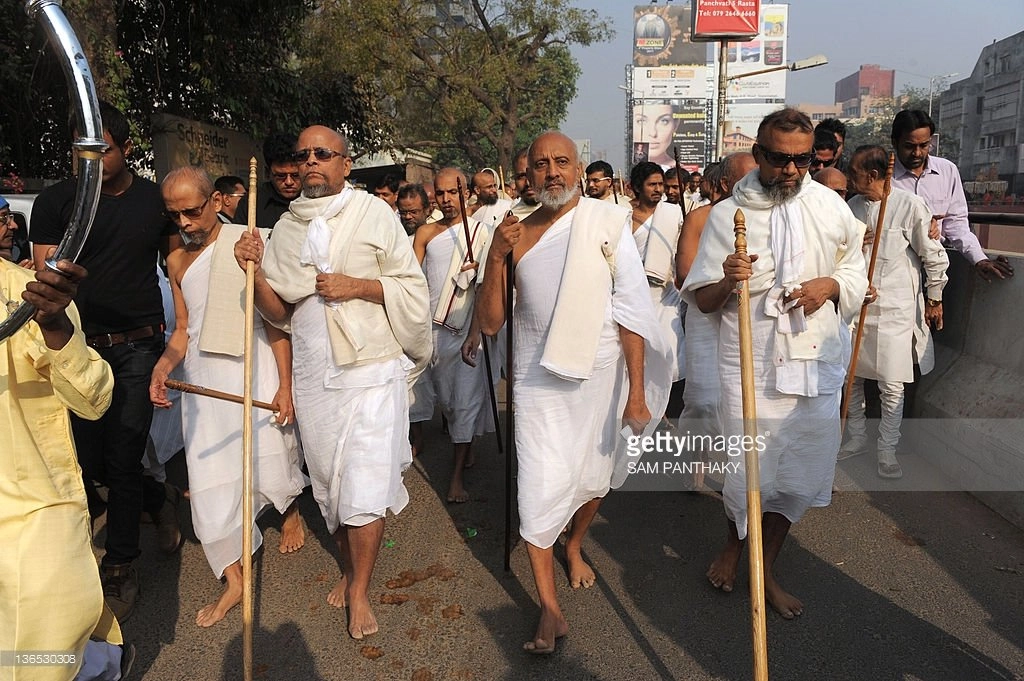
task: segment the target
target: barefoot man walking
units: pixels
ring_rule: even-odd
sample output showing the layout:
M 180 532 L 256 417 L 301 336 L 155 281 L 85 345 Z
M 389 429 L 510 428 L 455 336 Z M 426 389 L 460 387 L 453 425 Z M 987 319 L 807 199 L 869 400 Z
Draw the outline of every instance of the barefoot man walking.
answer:
M 613 482 L 617 449 L 624 452 L 623 425 L 638 435 L 667 402 L 669 353 L 658 328 L 644 270 L 631 231 L 627 208 L 579 196 L 577 151 L 571 139 L 556 131 L 541 134 L 530 147 L 527 170 L 542 205 L 521 223 L 508 217 L 493 238 L 476 307 L 482 333 L 495 334 L 505 320 L 503 288 L 505 257 L 511 251 L 515 264 L 516 304 L 512 330 L 514 334 L 515 438 L 518 463 L 518 495 L 520 522 L 540 600 L 541 614 L 534 637 L 523 645 L 525 651 L 536 654 L 551 653 L 569 628 L 557 601 L 552 547 L 563 528 L 572 521 L 565 548 L 572 588 L 593 586 L 597 576 L 581 555 L 583 538 Z M 649 395 L 645 395 L 645 357 L 660 362 L 657 371 L 648 365 Z
M 723 434 L 730 437 L 742 432 L 737 302 L 733 294 L 739 281 L 748 279 L 751 299 L 759 440 L 760 481 L 763 513 L 765 586 L 767 602 L 788 620 L 802 613 L 803 603 L 782 588 L 771 570 L 790 528 L 810 507 L 829 505 L 840 439 L 839 404 L 850 353 L 849 323 L 860 309 L 868 285 L 861 248 L 863 229 L 838 194 L 806 176 L 813 154 L 813 128 L 805 113 L 784 108 L 767 116 L 760 125 L 753 153 L 759 170 L 746 174 L 733 189 L 732 196 L 714 205 L 701 235 L 697 255 L 682 288 L 705 314 L 714 314 L 716 320 Z M 715 588 L 732 591 L 746 533 L 746 479 L 742 467 L 734 474 L 726 474 L 723 493 L 729 533 L 726 545 L 706 574 Z M 745 215 L 749 256 L 734 254 L 734 215 L 739 207 Z
M 235 258 L 244 270 L 247 259 L 256 263 L 255 304 L 264 318 L 274 325 L 290 322 L 293 347 L 293 388 L 296 415 L 315 498 L 340 551 L 344 576 L 328 597 L 329 604 L 348 608 L 348 632 L 356 640 L 377 632 L 378 625 L 369 603 L 368 589 L 383 534 L 385 511 L 400 512 L 410 500 L 401 476 L 412 460 L 409 439 L 408 377 L 427 363 L 432 351 L 428 288 L 407 236 L 390 206 L 345 182 L 351 167 L 347 141 L 340 133 L 323 126 L 311 126 L 299 135 L 295 156 L 304 191 L 277 223 L 273 236 L 265 245 L 255 236 L 244 233 L 235 248 Z

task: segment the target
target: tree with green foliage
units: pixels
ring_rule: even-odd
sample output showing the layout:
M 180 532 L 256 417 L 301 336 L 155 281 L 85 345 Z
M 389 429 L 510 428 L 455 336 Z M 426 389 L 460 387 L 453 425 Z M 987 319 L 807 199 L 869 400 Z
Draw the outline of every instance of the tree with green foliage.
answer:
M 357 144 L 381 146 L 378 100 L 361 80 L 340 69 L 320 72 L 314 60 L 302 58 L 310 43 L 305 24 L 317 9 L 310 0 L 221 0 L 215 3 L 192 0 L 127 0 L 123 2 L 68 0 L 66 12 L 90 62 L 99 95 L 123 109 L 135 126 L 142 165 L 146 165 L 152 113 L 167 113 L 225 126 L 260 139 L 272 131 L 294 131 L 313 123 L 345 127 Z M 63 75 L 39 28 L 26 17 L 22 2 L 0 3 L 0 18 L 9 29 L 0 37 L 0 52 L 5 57 L 0 72 L 0 150 L 6 163 L 22 175 L 55 178 L 68 175 L 70 154 L 66 122 L 70 105 Z
M 612 37 L 611 25 L 594 11 L 574 8 L 569 0 L 380 0 L 370 3 L 347 0 L 325 0 L 322 13 L 308 23 L 315 43 L 335 46 L 337 50 L 324 50 L 317 60 L 323 72 L 348 71 L 357 63 L 362 78 L 372 82 L 380 94 L 381 105 L 393 115 L 380 132 L 396 146 L 432 150 L 439 164 L 452 163 L 474 168 L 486 166 L 509 168 L 516 150 L 541 131 L 560 124 L 575 93 L 579 67 L 570 53 L 570 45 L 589 45 Z
M 912 109 L 928 111 L 928 89 L 905 86 L 897 97 L 873 100 L 871 109 L 864 118 L 847 124 L 846 148 L 851 154 L 858 146 L 870 144 L 879 145 L 891 149 L 891 128 L 893 119 L 898 112 L 905 109 Z M 942 140 L 942 155 L 951 158 L 957 158 L 951 155 L 954 150 L 952 141 L 957 137 L 952 130 L 938 130 L 940 108 L 939 93 L 933 93 L 932 102 L 932 117 Z

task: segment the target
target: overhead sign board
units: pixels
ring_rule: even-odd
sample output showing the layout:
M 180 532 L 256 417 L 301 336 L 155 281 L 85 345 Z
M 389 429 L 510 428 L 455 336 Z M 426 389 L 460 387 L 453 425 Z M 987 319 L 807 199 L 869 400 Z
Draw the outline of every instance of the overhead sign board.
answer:
M 695 42 L 748 40 L 759 33 L 760 0 L 692 0 L 693 7 L 691 33 L 691 40 Z

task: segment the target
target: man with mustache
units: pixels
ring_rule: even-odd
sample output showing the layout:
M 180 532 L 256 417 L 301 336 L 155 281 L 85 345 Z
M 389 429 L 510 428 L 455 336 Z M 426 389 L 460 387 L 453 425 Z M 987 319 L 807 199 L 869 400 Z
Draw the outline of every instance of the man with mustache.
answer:
M 509 199 L 499 197 L 498 175 L 492 168 L 485 168 L 473 175 L 471 189 L 476 197 L 476 209 L 472 216 L 472 218 L 484 224 L 488 229 L 492 229 L 503 220 L 513 201 Z
M 409 421 L 408 381 L 420 372 L 431 356 L 429 293 L 407 235 L 388 204 L 352 187 L 346 180 L 352 166 L 347 139 L 335 130 L 317 125 L 301 131 L 294 156 L 304 191 L 278 222 L 265 250 L 261 238 L 244 232 L 235 246 L 235 259 L 244 270 L 247 262 L 255 263 L 255 303 L 265 320 L 276 325 L 290 324 L 293 348 L 293 397 L 314 495 L 341 554 L 343 577 L 326 598 L 333 607 L 348 607 L 348 633 L 357 640 L 377 632 L 378 625 L 369 601 L 369 585 L 384 530 L 386 511 L 400 512 L 410 500 L 401 476 L 412 460 L 408 439 Z
M 632 202 L 632 227 L 634 239 L 643 262 L 652 300 L 665 341 L 671 348 L 673 355 L 671 371 L 671 382 L 677 382 L 685 375 L 685 358 L 680 354 L 683 350 L 683 328 L 679 309 L 680 297 L 674 282 L 676 251 L 683 219 L 682 211 L 678 206 L 662 200 L 665 172 L 656 163 L 644 162 L 634 166 L 629 177 L 636 198 Z
M 941 238 L 963 255 L 974 267 L 976 272 L 987 281 L 1012 277 L 1014 271 L 1007 258 L 1001 255 L 991 259 L 984 252 L 977 237 L 970 229 L 967 204 L 958 168 L 950 160 L 930 155 L 935 124 L 926 112 L 919 110 L 901 110 L 894 118 L 891 130 L 891 140 L 896 156 L 891 185 L 920 196 L 931 209 L 933 220 L 938 222 Z
M 283 553 L 295 552 L 305 544 L 304 528 L 294 501 L 304 488 L 291 394 L 291 345 L 286 333 L 258 320 L 253 331 L 254 399 L 271 402 L 277 410 L 276 423 L 266 411 L 252 410 L 255 496 L 253 520 L 244 524 L 240 515 L 242 488 L 242 410 L 235 404 L 186 393 L 182 395 L 182 418 L 193 524 L 215 577 L 225 579 L 225 589 L 217 600 L 197 611 L 196 624 L 206 628 L 218 623 L 243 598 L 241 558 L 242 534 L 265 508 L 273 505 L 284 516 L 279 550 Z M 233 246 L 243 227 L 221 223 L 222 196 L 204 171 L 189 166 L 170 171 L 160 185 L 167 213 L 178 226 L 186 245 L 167 256 L 168 273 L 174 304 L 176 325 L 165 350 L 152 371 L 149 389 L 151 403 L 166 410 L 172 407 L 164 384 L 173 369 L 183 362 L 185 381 L 232 394 L 243 393 L 244 310 L 241 305 L 246 280 L 233 261 Z M 262 534 L 254 531 L 253 551 L 262 545 Z
M 414 424 L 432 419 L 435 399 L 448 423 L 448 434 L 454 449 L 453 471 L 446 499 L 450 503 L 465 503 L 470 498 L 463 481 L 463 470 L 473 465 L 471 448 L 474 436 L 493 429 L 485 398 L 487 377 L 482 363 L 462 361 L 465 354 L 475 355 L 481 340 L 479 330 L 472 322 L 479 268 L 491 234 L 486 225 L 471 218 L 467 220 L 470 244 L 467 239 L 460 202 L 460 181 L 463 201 L 469 196 L 463 172 L 455 168 L 443 168 L 434 178 L 436 203 L 443 216 L 441 220 L 417 230 L 413 249 L 426 275 L 432 310 L 434 351 L 430 365 L 416 381 L 415 404 L 409 416 Z
M 505 258 L 511 252 L 515 265 L 516 306 L 512 320 L 514 335 L 515 434 L 518 468 L 520 532 L 525 540 L 541 604 L 541 614 L 534 637 L 522 647 L 531 654 L 550 654 L 569 628 L 556 597 L 553 547 L 561 531 L 572 521 L 565 547 L 571 587 L 592 587 L 597 577 L 581 555 L 581 544 L 605 494 L 624 480 L 626 437 L 642 434 L 655 413 L 663 411 L 668 394 L 668 350 L 662 343 L 641 261 L 630 230 L 627 208 L 580 196 L 577 152 L 573 141 L 559 132 L 546 132 L 533 141 L 528 152 L 528 185 L 538 189 L 539 208 L 520 222 L 514 215 L 505 219 L 492 239 L 477 303 L 477 317 L 483 333 L 493 335 L 506 320 L 504 305 Z M 650 395 L 645 394 L 645 375 L 650 381 Z
M 736 183 L 731 197 L 713 206 L 702 234 L 697 254 L 683 286 L 684 296 L 716 320 L 723 432 L 728 436 L 743 435 L 738 312 L 733 295 L 741 281 L 749 281 L 758 426 L 763 439 L 756 444 L 760 462 L 764 548 L 766 601 L 787 620 L 803 613 L 803 603 L 781 588 L 772 569 L 791 524 L 798 521 L 809 507 L 829 504 L 840 440 L 839 405 L 850 354 L 848 326 L 861 307 L 868 287 L 862 250 L 863 226 L 835 192 L 811 180 L 807 171 L 813 159 L 813 127 L 807 115 L 787 107 L 763 118 L 752 151 L 759 168 Z M 745 468 L 726 474 L 723 495 L 728 523 L 728 542 L 706 573 L 713 586 L 727 592 L 733 588 L 747 530 Z M 744 212 L 749 256 L 734 253 L 734 215 L 738 208 Z

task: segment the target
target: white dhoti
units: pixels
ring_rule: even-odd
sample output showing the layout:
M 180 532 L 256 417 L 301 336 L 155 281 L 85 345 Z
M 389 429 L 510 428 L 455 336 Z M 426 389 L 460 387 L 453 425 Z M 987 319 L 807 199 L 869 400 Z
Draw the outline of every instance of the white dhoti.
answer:
M 776 387 L 776 320 L 764 315 L 764 298 L 763 294 L 751 295 L 752 339 L 758 432 L 763 437 L 764 448 L 759 454 L 759 467 L 762 511 L 781 514 L 795 524 L 810 507 L 829 506 L 841 433 L 839 421 L 840 390 L 814 397 L 780 394 Z M 721 372 L 721 406 L 723 435 L 729 439 L 743 435 L 738 318 L 735 302 L 721 314 L 719 352 Z M 727 517 L 736 523 L 740 539 L 745 537 L 747 529 L 745 469 L 741 450 L 730 457 L 739 464 L 737 473 L 725 475 L 723 495 Z M 829 302 L 817 314 L 835 314 Z
M 686 381 L 683 393 L 684 407 L 678 421 L 679 429 L 684 432 L 689 431 L 695 434 L 716 435 L 720 433 L 719 416 L 720 382 L 718 366 L 718 347 L 717 315 L 705 315 L 693 304 L 686 307 L 686 341 L 685 345 L 686 361 Z
M 576 510 L 589 501 L 606 495 L 610 488 L 623 482 L 616 475 L 625 468 L 625 441 L 619 434 L 627 384 L 618 324 L 644 335 L 645 340 L 657 333 L 642 265 L 627 227 L 622 232 L 615 261 L 614 291 L 608 300 L 592 375 L 585 380 L 567 380 L 540 366 L 566 262 L 572 211 L 550 227 L 516 266 L 516 303 L 513 325 L 515 343 L 514 374 L 515 437 L 518 461 L 518 497 L 521 535 L 527 542 L 542 548 L 551 547 Z M 647 397 L 652 413 L 664 408 L 669 384 L 661 380 L 658 403 Z M 667 348 L 656 339 L 662 373 L 669 362 Z
M 292 316 L 293 346 L 293 389 L 297 419 L 301 426 L 302 443 L 314 495 L 330 532 L 335 532 L 341 525 L 360 526 L 384 516 L 388 509 L 398 514 L 410 500 L 401 476 L 412 460 L 408 439 L 409 415 L 407 375 L 413 364 L 404 356 L 351 367 L 335 368 L 330 349 L 324 304 L 319 296 L 311 295 L 297 302 Z
M 469 320 L 460 331 L 451 330 L 435 322 L 433 326 L 433 357 L 428 367 L 418 378 L 413 388 L 413 404 L 409 418 L 413 422 L 429 420 L 432 416 L 435 400 L 448 422 L 449 437 L 453 443 L 471 443 L 475 435 L 494 431 L 493 419 L 488 403 L 487 373 L 485 369 L 482 347 L 478 353 L 476 368 L 469 366 L 461 359 L 461 351 L 469 332 Z M 459 232 L 452 228 L 427 242 L 424 268 L 430 294 L 431 309 L 437 309 L 445 277 L 450 276 L 452 260 L 455 256 L 456 238 Z
M 241 554 L 242 440 L 243 406 L 185 392 L 181 399 L 193 525 L 213 572 L 220 577 L 226 567 L 239 559 Z M 300 469 L 298 441 L 292 426 L 280 428 L 270 423 L 271 412 L 254 409 L 252 413 L 253 445 L 254 518 L 271 504 L 282 514 L 303 489 L 305 481 Z M 188 313 L 189 345 L 183 364 L 186 381 L 233 394 L 243 393 L 243 358 L 201 351 L 199 341 L 207 303 L 209 277 L 213 248 L 207 248 L 191 265 L 182 278 L 181 287 Z M 258 321 L 254 332 L 253 399 L 272 402 L 279 385 L 277 365 L 263 326 Z M 253 522 L 253 551 L 261 545 L 263 536 Z

